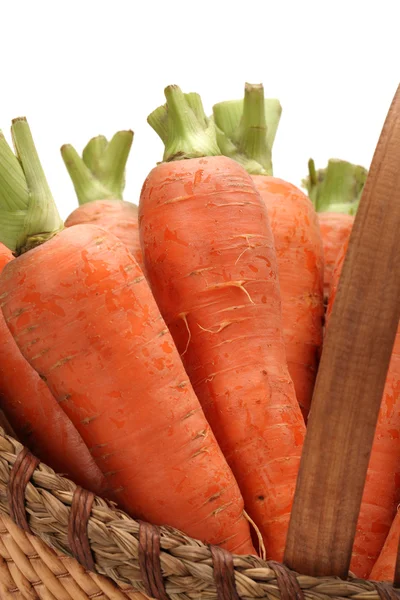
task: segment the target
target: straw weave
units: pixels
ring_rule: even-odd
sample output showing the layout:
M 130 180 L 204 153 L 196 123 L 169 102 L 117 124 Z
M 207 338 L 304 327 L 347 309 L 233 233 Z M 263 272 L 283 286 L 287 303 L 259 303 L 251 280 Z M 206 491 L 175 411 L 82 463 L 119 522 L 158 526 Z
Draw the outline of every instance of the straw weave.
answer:
M 27 486 L 25 496 L 29 525 L 34 535 L 26 534 L 11 521 L 7 493 L 10 471 L 23 446 L 0 429 L 0 514 L 0 576 L 0 600 L 31 600 L 39 598 L 44 600 L 121 600 L 125 599 L 144 600 L 144 589 L 138 562 L 138 545 L 139 524 L 124 513 L 117 510 L 100 498 L 95 499 L 88 525 L 88 534 L 97 574 L 86 572 L 71 555 L 68 543 L 68 520 L 75 484 L 56 474 L 42 463 L 38 466 Z M 210 548 L 169 527 L 161 527 L 161 565 L 167 593 L 172 600 L 218 600 L 214 577 Z M 279 599 L 281 595 L 274 570 L 268 563 L 256 557 L 234 556 L 236 586 L 239 596 L 244 599 Z M 330 598 L 353 598 L 357 600 L 378 600 L 379 596 L 373 583 L 355 579 L 343 580 L 332 578 L 318 578 L 296 575 L 306 599 L 319 600 Z

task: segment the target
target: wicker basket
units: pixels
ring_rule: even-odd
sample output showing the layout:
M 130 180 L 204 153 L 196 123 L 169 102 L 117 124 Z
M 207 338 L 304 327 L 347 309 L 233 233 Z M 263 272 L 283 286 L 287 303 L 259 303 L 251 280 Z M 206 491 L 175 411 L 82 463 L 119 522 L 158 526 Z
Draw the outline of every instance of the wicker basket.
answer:
M 0 600 L 88 600 L 118 600 L 151 597 L 159 600 L 324 599 L 386 600 L 400 598 L 395 586 L 346 577 L 380 401 L 400 313 L 400 235 L 400 86 L 387 117 L 374 157 L 354 226 L 322 356 L 294 501 L 285 557 L 286 562 L 306 575 L 298 574 L 282 565 L 251 556 L 235 556 L 224 550 L 201 543 L 170 527 L 159 527 L 134 520 L 104 500 L 86 492 L 41 463 L 13 437 L 6 435 L 7 423 L 0 418 L 0 559 Z M 400 563 L 398 559 L 395 582 L 400 585 Z M 309 576 L 330 572 L 343 577 Z M 379 268 L 371 269 L 374 259 Z M 330 511 L 325 510 L 328 496 Z
M 140 600 L 146 595 L 162 600 L 208 599 L 213 600 L 261 599 L 342 598 L 369 600 L 388 599 L 393 591 L 390 586 L 351 578 L 347 581 L 336 578 L 320 578 L 298 575 L 277 563 L 264 561 L 256 557 L 233 556 L 221 549 L 204 545 L 171 528 L 154 526 L 135 521 L 103 500 L 84 491 L 69 480 L 58 475 L 50 468 L 38 462 L 20 443 L 0 430 L 0 557 L 0 600 L 34 599 L 59 600 L 122 600 L 126 598 Z

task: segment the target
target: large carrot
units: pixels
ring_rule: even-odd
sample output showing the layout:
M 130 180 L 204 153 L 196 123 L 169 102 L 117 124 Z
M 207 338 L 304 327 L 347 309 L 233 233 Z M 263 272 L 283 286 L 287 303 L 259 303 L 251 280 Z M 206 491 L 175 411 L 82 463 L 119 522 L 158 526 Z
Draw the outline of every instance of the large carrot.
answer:
M 268 556 L 277 559 L 282 558 L 304 435 L 305 427 L 287 368 L 284 349 L 276 256 L 266 209 L 250 177 L 237 162 L 219 155 L 211 124 L 205 117 L 200 98 L 193 94 L 184 96 L 176 85 L 165 89 L 167 105 L 156 110 L 147 120 L 158 130 L 163 122 L 166 146 L 163 163 L 153 169 L 144 184 L 139 205 L 139 220 L 146 270 L 157 302 L 174 338 L 187 371 L 210 424 L 241 488 L 246 509 L 261 531 Z
M 140 246 L 138 226 L 138 207 L 134 204 L 123 200 L 123 193 L 125 185 L 125 169 L 133 139 L 133 131 L 118 131 L 109 143 L 103 135 L 91 139 L 84 149 L 81 158 L 72 145 L 64 145 L 61 149 L 62 156 L 74 186 L 80 206 L 70 214 L 65 223 L 67 227 L 79 224 L 94 224 L 114 234 L 126 244 L 140 265 L 142 265 L 142 256 Z
M 80 485 L 98 494 L 102 495 L 106 493 L 106 480 L 95 463 L 83 441 L 70 420 L 62 410 L 46 385 L 35 371 L 23 357 L 12 336 L 1 313 L 0 316 L 0 405 L 19 440 L 31 450 L 34 455 L 58 472 L 66 475 Z M 0 272 L 13 258 L 11 251 L 0 243 Z M 4 148 L 4 138 L 0 135 L 0 155 L 2 160 L 9 147 Z
M 263 86 L 246 84 L 244 99 L 241 103 L 241 110 L 231 114 L 231 102 L 222 102 L 213 107 L 215 123 L 220 131 L 219 142 L 225 154 L 239 160 L 252 176 L 255 185 L 266 205 L 276 248 L 282 304 L 283 327 L 288 369 L 294 384 L 297 398 L 305 418 L 307 418 L 313 392 L 322 340 L 323 298 L 323 248 L 316 213 L 309 198 L 292 184 L 272 176 L 271 146 L 269 140 Z
M 359 577 L 367 578 L 382 548 L 395 515 L 397 506 L 400 501 L 400 327 L 396 336 L 384 390 L 370 459 L 354 544 L 351 568 Z M 328 322 L 336 294 L 342 267 L 349 242 L 346 242 L 340 253 L 333 273 L 330 298 L 327 313 Z M 393 555 L 393 570 L 395 559 Z
M 13 336 L 24 356 L 47 383 L 51 391 L 82 436 L 121 506 L 131 514 L 156 524 L 166 524 L 180 528 L 192 536 L 239 553 L 254 553 L 248 523 L 243 513 L 243 501 L 237 484 L 211 431 L 188 379 L 170 334 L 161 316 L 141 269 L 125 245 L 114 235 L 93 225 L 77 225 L 58 232 L 60 221 L 40 165 L 26 121 L 19 119 L 12 124 L 18 158 L 22 164 L 21 176 L 29 190 L 28 199 L 18 194 L 18 214 L 29 211 L 32 217 L 16 235 L 14 245 L 20 256 L 7 264 L 0 278 L 0 293 L 3 313 Z M 0 164 L 0 170 L 13 182 L 19 167 L 17 158 L 8 165 Z M 5 188 L 0 187 L 2 208 L 14 207 L 5 196 Z M 8 213 L 8 222 L 14 222 L 14 215 Z
M 332 274 L 338 255 L 343 245 L 349 238 L 363 188 L 367 175 L 367 169 L 342 160 L 334 159 L 329 160 L 326 169 L 315 170 L 314 160 L 310 159 L 308 164 L 309 175 L 302 183 L 307 190 L 318 215 L 324 250 L 324 294 L 326 302 L 329 296 Z

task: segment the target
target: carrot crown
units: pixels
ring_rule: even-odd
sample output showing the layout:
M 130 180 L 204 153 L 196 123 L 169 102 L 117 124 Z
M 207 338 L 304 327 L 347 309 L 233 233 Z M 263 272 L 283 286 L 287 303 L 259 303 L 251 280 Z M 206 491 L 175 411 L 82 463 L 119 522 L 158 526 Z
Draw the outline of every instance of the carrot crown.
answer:
M 200 96 L 195 93 L 184 94 L 178 86 L 172 85 L 165 88 L 164 92 L 167 102 L 153 111 L 148 117 L 147 121 L 159 136 L 165 145 L 163 158 L 164 162 L 208 156 L 220 155 L 221 152 L 217 144 L 214 122 L 206 117 Z
M 100 135 L 91 139 L 84 149 L 81 158 L 71 144 L 61 146 L 61 154 L 74 186 L 80 205 L 93 201 L 109 199 L 122 200 L 123 193 L 125 186 L 125 171 L 134 135 L 132 130 L 117 132 L 109 142 L 104 136 Z
M 363 167 L 343 160 L 335 159 L 330 159 L 326 168 L 322 169 L 316 170 L 314 161 L 311 158 L 308 163 L 309 175 L 302 182 L 303 187 L 307 190 L 309 196 L 317 212 L 336 212 L 354 215 L 357 211 L 363 189 L 368 173 L 367 169 Z
M 273 175 L 271 152 L 282 111 L 280 103 L 277 99 L 265 99 L 263 84 L 245 84 L 244 99 L 238 100 L 221 102 L 213 106 L 213 115 L 217 131 L 217 138 L 218 144 L 223 154 L 230 157 L 240 163 L 251 174 Z
M 26 118 L 22 117 L 12 120 L 11 131 L 15 154 L 0 131 L 0 241 L 17 255 L 22 253 L 46 241 L 63 228 L 63 223 L 60 217 L 42 168 Z

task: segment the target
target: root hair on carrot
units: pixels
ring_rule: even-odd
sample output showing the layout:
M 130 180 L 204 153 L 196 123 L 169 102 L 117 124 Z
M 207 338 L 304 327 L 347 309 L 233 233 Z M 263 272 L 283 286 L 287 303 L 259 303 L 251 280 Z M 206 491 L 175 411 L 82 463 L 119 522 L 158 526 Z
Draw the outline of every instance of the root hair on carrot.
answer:
M 227 509 L 232 503 L 232 501 L 221 506 L 214 510 L 211 514 L 214 516 Z
M 214 270 L 214 266 L 209 266 L 211 267 L 206 267 L 194 270 L 190 272 L 187 276 L 199 275 L 203 274 L 203 272 L 212 270 L 213 268 Z
M 209 329 L 202 327 L 198 322 L 197 324 L 199 328 L 203 331 L 214 334 L 217 334 L 228 327 L 228 326 L 248 320 L 249 317 L 242 317 L 244 318 L 240 318 L 231 320 L 225 320 L 221 322 L 219 326 L 218 325 L 216 329 Z
M 244 288 L 244 284 L 247 283 L 244 279 L 239 281 L 230 281 L 219 284 L 209 287 L 209 289 L 221 289 L 227 287 L 237 287 L 241 289 L 246 295 L 251 303 L 251 304 L 255 304 L 251 297 L 248 291 Z
M 190 341 L 191 341 L 191 334 L 189 326 L 187 320 L 187 314 L 189 313 L 181 313 L 177 316 L 183 320 L 186 326 L 186 328 L 188 332 L 188 338 L 185 350 L 184 351 L 181 355 L 182 356 L 184 356 L 186 353 L 188 349 Z
M 258 540 L 259 546 L 259 554 L 261 558 L 265 561 L 266 559 L 266 551 L 263 539 L 260 531 L 258 527 L 245 510 L 244 509 L 243 514 L 245 518 L 250 524 L 250 525 L 254 530 Z

